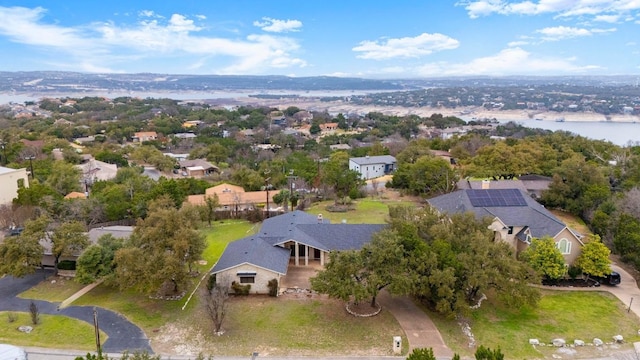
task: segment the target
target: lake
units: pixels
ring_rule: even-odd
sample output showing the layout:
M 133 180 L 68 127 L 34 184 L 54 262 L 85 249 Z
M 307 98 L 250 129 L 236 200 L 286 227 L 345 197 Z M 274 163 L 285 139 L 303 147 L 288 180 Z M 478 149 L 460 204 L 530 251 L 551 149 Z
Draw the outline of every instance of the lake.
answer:
M 609 141 L 620 146 L 625 146 L 631 143 L 636 144 L 640 144 L 640 123 L 618 122 L 571 122 L 539 121 L 531 119 L 532 120 L 520 120 L 515 122 L 529 128 L 538 128 L 555 131 L 559 130 L 566 131 L 592 139 Z M 501 121 L 501 123 L 505 123 L 509 121 Z

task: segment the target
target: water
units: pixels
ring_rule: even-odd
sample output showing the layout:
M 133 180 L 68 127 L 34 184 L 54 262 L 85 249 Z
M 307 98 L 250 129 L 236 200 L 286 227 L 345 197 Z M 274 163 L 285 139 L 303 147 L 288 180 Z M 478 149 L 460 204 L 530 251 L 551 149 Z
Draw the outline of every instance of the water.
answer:
M 609 141 L 620 146 L 626 146 L 632 143 L 635 145 L 640 144 L 640 123 L 622 122 L 571 122 L 567 121 L 563 122 L 528 120 L 513 121 L 528 128 L 538 128 L 555 131 L 559 130 L 566 131 L 592 139 Z M 509 120 L 505 120 L 500 122 L 505 124 Z
M 529 128 L 538 128 L 555 131 L 559 130 L 568 131 L 592 139 L 609 141 L 620 146 L 626 146 L 631 143 L 635 144 L 640 143 L 640 123 L 620 122 L 579 122 L 567 121 L 563 122 L 547 121 L 539 121 L 532 119 L 513 121 Z M 118 92 L 62 94 L 47 94 L 46 97 L 72 97 L 95 96 L 104 96 L 112 98 L 120 96 L 133 96 L 143 98 L 171 98 L 177 100 L 185 100 L 246 97 L 250 94 L 266 93 L 273 94 L 292 94 L 297 93 L 302 96 L 341 96 L 359 94 L 359 91 L 313 91 L 304 94 L 294 91 L 289 92 L 282 90 L 280 91 L 258 92 L 185 92 L 181 93 L 161 92 Z M 0 104 L 5 104 L 10 102 L 21 103 L 28 101 L 37 101 L 42 98 L 43 94 L 14 94 L 0 93 Z M 502 124 L 510 120 L 500 120 Z

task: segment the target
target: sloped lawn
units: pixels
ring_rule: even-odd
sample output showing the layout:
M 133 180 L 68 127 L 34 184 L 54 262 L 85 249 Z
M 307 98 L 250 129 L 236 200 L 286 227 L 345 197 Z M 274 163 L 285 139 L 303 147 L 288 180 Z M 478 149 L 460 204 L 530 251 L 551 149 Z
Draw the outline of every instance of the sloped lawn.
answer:
M 517 309 L 506 309 L 489 300 L 484 302 L 479 311 L 475 312 L 469 321 L 477 344 L 492 348 L 501 348 L 507 359 L 551 358 L 556 349 L 551 347 L 534 347 L 529 344 L 529 339 L 534 338 L 547 345 L 555 338 L 565 339 L 568 344 L 572 344 L 575 338 L 590 343 L 596 337 L 611 343 L 613 335 L 623 335 L 626 343 L 619 350 L 632 349 L 631 343 L 640 340 L 638 333 L 640 321 L 633 313 L 627 313 L 624 304 L 607 292 L 579 291 L 543 291 L 543 296 L 537 308 L 525 307 Z M 468 346 L 468 340 L 461 332 L 457 322 L 428 312 L 440 330 L 448 346 L 458 353 L 470 356 L 474 353 Z M 576 348 L 575 358 L 591 357 L 595 347 Z

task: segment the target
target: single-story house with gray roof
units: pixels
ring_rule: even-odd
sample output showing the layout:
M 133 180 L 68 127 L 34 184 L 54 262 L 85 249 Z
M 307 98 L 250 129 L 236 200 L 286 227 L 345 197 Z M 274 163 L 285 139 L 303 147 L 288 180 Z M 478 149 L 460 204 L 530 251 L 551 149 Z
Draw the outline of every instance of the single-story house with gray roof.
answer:
M 396 158 L 390 155 L 384 155 L 380 156 L 375 156 L 355 157 L 349 159 L 349 169 L 356 171 L 361 174 L 361 178 L 367 180 L 377 178 L 391 173 L 395 171 L 397 167 L 397 163 Z
M 571 229 L 535 200 L 524 190 L 517 188 L 507 189 L 502 188 L 498 189 L 463 189 L 426 200 L 429 204 L 440 212 L 449 214 L 471 212 L 479 219 L 488 217 L 493 220 L 489 228 L 493 230 L 496 241 L 504 241 L 512 247 L 516 255 L 530 245 L 532 238 L 541 238 L 547 236 L 553 238 L 564 257 L 566 264 L 573 264 L 580 253 L 583 245 L 582 236 Z
M 282 276 L 286 275 L 289 265 L 298 266 L 308 266 L 313 263 L 323 266 L 327 260 L 330 251 L 358 250 L 371 241 L 373 234 L 383 229 L 387 225 L 381 224 L 332 224 L 320 215 L 316 216 L 298 210 L 266 219 L 256 234 L 236 241 L 229 244 L 211 272 L 219 279 L 225 278 L 230 282 L 234 281 L 243 284 L 251 284 L 251 293 L 268 293 L 268 280 L 277 279 L 279 284 Z

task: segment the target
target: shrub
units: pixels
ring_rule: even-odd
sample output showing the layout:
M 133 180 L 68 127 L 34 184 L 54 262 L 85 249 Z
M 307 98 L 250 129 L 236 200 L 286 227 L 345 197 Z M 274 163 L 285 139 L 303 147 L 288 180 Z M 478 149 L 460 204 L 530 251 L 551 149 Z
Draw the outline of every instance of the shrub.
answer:
M 36 304 L 32 301 L 31 302 L 29 306 L 29 310 L 31 318 L 32 323 L 33 325 L 37 325 L 39 322 L 39 310 Z
M 504 360 L 504 356 L 501 352 L 500 348 L 496 349 L 497 350 L 492 350 L 481 345 L 477 350 L 475 353 L 475 359 L 478 360 Z
M 567 271 L 568 276 L 573 280 L 575 280 L 578 276 L 582 274 L 582 269 L 577 266 L 573 265 L 569 267 Z
M 67 260 L 63 260 L 58 263 L 58 269 L 61 270 L 76 270 L 76 263 L 75 261 Z
M 216 284 L 216 274 L 210 274 L 210 275 L 207 282 L 207 289 L 210 293 Z
M 406 359 L 409 360 L 436 360 L 436 357 L 434 356 L 433 349 L 431 348 L 415 348 L 409 355 Z
M 278 280 L 274 278 L 268 282 L 269 294 L 269 295 L 273 297 L 277 297 L 278 293 Z
M 17 319 L 17 314 L 16 314 L 12 312 L 8 312 L 7 315 L 7 321 L 10 323 L 12 323 L 16 321 Z
M 236 295 L 241 295 L 245 296 L 249 294 L 251 286 L 250 284 L 242 285 L 234 281 L 231 286 L 233 290 Z

